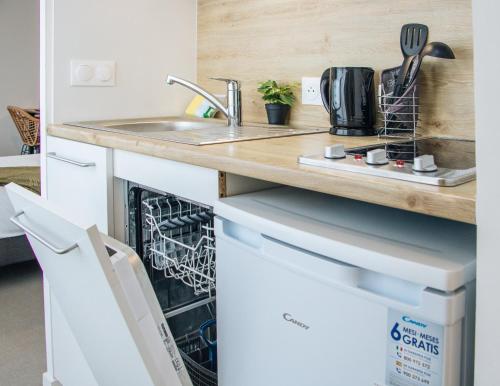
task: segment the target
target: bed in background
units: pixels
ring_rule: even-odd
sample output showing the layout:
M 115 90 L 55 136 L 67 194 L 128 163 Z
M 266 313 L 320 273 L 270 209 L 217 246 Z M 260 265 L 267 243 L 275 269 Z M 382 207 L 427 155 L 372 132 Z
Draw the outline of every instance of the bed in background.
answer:
M 38 153 L 33 155 L 0 157 L 0 267 L 10 264 L 30 260 L 35 258 L 23 231 L 10 222 L 10 218 L 14 215 L 14 211 L 7 196 L 4 186 L 11 182 L 14 182 L 26 188 L 38 193 L 40 192 L 40 157 Z

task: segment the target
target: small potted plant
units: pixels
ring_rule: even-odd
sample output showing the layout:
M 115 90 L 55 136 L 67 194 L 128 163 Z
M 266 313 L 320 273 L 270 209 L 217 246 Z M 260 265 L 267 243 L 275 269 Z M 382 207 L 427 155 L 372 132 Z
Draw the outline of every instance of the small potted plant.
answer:
M 269 80 L 259 84 L 258 92 L 264 95 L 262 97 L 266 104 L 265 104 L 269 124 L 280 125 L 285 125 L 288 120 L 290 110 L 296 98 L 293 92 L 295 85 L 293 84 L 279 84 L 273 80 Z

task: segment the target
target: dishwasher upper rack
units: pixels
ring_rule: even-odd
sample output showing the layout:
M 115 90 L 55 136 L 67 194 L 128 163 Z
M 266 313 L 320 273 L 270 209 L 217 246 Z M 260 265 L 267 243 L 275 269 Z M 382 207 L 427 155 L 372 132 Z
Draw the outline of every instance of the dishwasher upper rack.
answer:
M 180 280 L 185 284 L 193 288 L 196 295 L 207 293 L 211 296 L 215 289 L 215 242 L 213 216 L 211 209 L 202 206 L 194 202 L 174 196 L 167 195 L 148 198 L 142 201 L 147 229 L 151 241 L 145 245 L 145 252 L 148 256 L 152 267 L 157 270 L 162 271 L 166 277 Z

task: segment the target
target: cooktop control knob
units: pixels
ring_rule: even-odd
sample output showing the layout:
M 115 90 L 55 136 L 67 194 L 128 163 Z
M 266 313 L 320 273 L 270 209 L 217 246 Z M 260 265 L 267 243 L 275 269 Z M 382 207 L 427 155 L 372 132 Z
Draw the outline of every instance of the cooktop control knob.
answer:
M 386 151 L 383 149 L 376 149 L 371 151 L 367 152 L 366 161 L 367 164 L 374 165 L 383 165 L 388 164 L 388 160 L 386 155 Z
M 324 150 L 324 157 L 330 159 L 341 159 L 346 157 L 345 149 L 343 144 L 335 144 L 337 145 L 326 146 Z
M 433 172 L 437 170 L 438 169 L 435 163 L 433 155 L 423 155 L 418 157 L 414 158 L 413 170 L 417 172 Z

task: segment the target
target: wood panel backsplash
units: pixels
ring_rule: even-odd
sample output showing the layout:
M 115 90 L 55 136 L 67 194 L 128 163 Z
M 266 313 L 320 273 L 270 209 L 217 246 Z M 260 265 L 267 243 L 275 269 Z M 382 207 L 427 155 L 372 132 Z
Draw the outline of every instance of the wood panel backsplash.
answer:
M 371 66 L 377 71 L 377 79 L 381 69 L 397 66 L 402 62 L 399 40 L 401 24 L 416 22 L 427 24 L 430 30 L 429 41 L 443 41 L 453 47 L 457 60 L 442 60 L 427 58 L 422 66 L 421 79 L 421 133 L 474 138 L 473 71 L 471 0 L 198 0 L 198 81 L 209 90 L 219 93 L 224 92 L 224 86 L 206 78 L 217 76 L 234 78 L 242 81 L 243 118 L 245 122 L 267 122 L 264 104 L 256 90 L 259 81 L 274 79 L 285 82 L 298 81 L 304 76 L 321 76 L 324 69 L 334 66 Z M 329 126 L 328 115 L 322 106 L 301 106 L 299 89 L 298 102 L 292 110 L 291 123 L 324 127 Z

